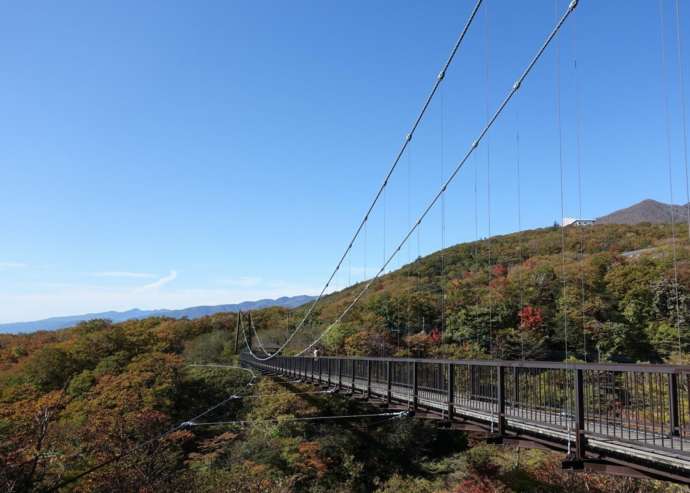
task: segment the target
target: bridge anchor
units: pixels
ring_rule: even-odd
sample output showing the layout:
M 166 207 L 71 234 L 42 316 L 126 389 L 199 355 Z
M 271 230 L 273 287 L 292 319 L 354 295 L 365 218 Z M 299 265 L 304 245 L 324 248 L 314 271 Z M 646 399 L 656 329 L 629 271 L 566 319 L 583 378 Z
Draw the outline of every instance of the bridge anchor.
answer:
M 585 466 L 584 460 L 580 458 L 574 453 L 568 453 L 564 459 L 561 463 L 562 469 L 567 470 L 583 470 Z
M 503 444 L 503 440 L 504 438 L 502 434 L 491 434 L 487 436 L 486 441 L 487 444 L 492 444 L 496 445 Z

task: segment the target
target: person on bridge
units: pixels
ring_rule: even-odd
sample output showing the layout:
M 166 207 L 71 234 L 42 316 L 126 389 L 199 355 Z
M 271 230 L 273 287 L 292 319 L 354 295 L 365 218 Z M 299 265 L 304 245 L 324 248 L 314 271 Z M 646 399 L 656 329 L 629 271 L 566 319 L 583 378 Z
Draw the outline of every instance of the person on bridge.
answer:
M 319 354 L 319 350 L 318 349 L 314 349 L 313 354 L 315 362 L 316 361 L 318 361 Z

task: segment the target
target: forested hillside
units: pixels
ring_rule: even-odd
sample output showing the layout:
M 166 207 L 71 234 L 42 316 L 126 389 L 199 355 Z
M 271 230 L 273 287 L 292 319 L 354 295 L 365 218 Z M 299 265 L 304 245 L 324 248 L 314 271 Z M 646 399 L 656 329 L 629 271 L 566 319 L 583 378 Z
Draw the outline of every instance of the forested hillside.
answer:
M 219 314 L 195 320 L 152 318 L 114 324 L 104 320 L 87 321 L 71 329 L 22 335 L 0 335 L 0 491 L 47 491 L 69 480 L 63 491 L 175 491 L 198 492 L 379 491 L 383 492 L 480 491 L 671 491 L 673 487 L 659 483 L 561 472 L 558 454 L 475 444 L 471 437 L 408 418 L 367 419 L 341 423 L 289 421 L 293 417 L 353 414 L 375 411 L 366 403 L 331 395 L 297 394 L 314 388 L 261 377 L 254 386 L 246 371 L 188 366 L 192 363 L 236 364 L 234 352 L 236 314 Z M 601 226 L 565 229 L 566 253 L 561 252 L 561 228 L 547 228 L 460 245 L 418 260 L 378 280 L 349 317 L 323 339 L 323 350 L 332 353 L 483 357 L 563 359 L 564 323 L 567 319 L 571 357 L 591 359 L 640 361 L 678 359 L 678 327 L 682 328 L 681 344 L 686 348 L 690 274 L 686 228 L 678 227 L 674 262 L 670 225 Z M 291 311 L 274 307 L 252 313 L 264 343 L 281 341 L 307 307 Z M 316 310 L 316 322 L 308 324 L 289 350 L 299 349 L 339 314 L 362 284 L 328 296 Z M 198 421 L 247 420 L 247 424 L 189 428 L 180 424 L 236 394 Z
M 294 418 L 382 412 L 366 403 L 333 394 L 317 395 L 311 386 L 260 377 L 253 386 L 247 372 L 230 369 L 186 366 L 192 362 L 233 364 L 235 315 L 218 315 L 194 321 L 155 318 L 112 325 L 105 321 L 93 321 L 68 330 L 17 336 L 2 336 L 0 380 L 0 492 L 49 491 L 63 483 L 62 491 L 96 492 L 169 491 L 200 492 L 359 492 L 374 491 L 395 493 L 520 491 L 579 492 L 676 491 L 672 486 L 655 482 L 562 472 L 559 455 L 541 451 L 524 451 L 482 444 L 460 432 L 452 431 L 412 418 L 383 417 L 339 422 L 290 421 Z M 225 401 L 196 422 L 243 419 L 249 423 L 190 428 L 178 425 Z
M 334 327 L 324 339 L 322 347 L 327 352 L 346 354 L 386 354 L 431 356 L 520 358 L 558 360 L 565 359 L 565 337 L 567 328 L 569 356 L 590 361 L 659 361 L 677 357 L 680 331 L 683 353 L 687 352 L 690 333 L 688 326 L 690 310 L 690 269 L 687 226 L 676 225 L 674 250 L 671 226 L 666 224 L 641 224 L 637 225 L 599 225 L 591 227 L 548 228 L 523 232 L 455 246 L 417 260 L 379 279 L 342 323 Z M 316 309 L 318 322 L 309 324 L 291 347 L 303 347 L 332 322 L 362 287 L 358 284 L 327 297 Z M 285 318 L 277 318 L 269 311 L 254 317 L 265 343 L 282 341 L 288 329 Z M 290 331 L 301 317 L 292 315 Z M 566 253 L 561 249 L 563 231 Z M 310 305 L 298 309 L 297 316 Z

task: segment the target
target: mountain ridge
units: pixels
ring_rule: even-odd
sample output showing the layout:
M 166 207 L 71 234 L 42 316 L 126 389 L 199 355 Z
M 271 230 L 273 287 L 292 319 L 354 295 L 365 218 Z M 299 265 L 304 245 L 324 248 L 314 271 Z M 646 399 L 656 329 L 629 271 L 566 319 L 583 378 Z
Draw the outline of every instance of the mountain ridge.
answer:
M 136 308 L 124 311 L 109 311 L 54 317 L 33 321 L 4 323 L 0 325 L 0 333 L 13 333 L 32 332 L 42 330 L 56 330 L 69 327 L 81 322 L 94 319 L 109 319 L 115 322 L 121 322 L 129 320 L 146 318 L 156 316 L 163 316 L 173 318 L 186 318 L 194 319 L 222 312 L 232 312 L 261 309 L 276 306 L 288 308 L 296 308 L 314 299 L 311 295 L 298 295 L 290 297 L 285 296 L 274 299 L 263 299 L 252 301 L 246 301 L 234 304 L 214 305 L 202 305 L 178 309 L 165 309 L 143 310 Z
M 676 219 L 676 222 L 687 219 L 687 210 L 688 204 L 682 205 L 671 205 L 651 199 L 646 199 L 625 208 L 620 209 L 595 219 L 597 224 L 625 224 L 630 225 L 648 222 L 654 224 L 671 223 L 671 208 L 673 211 L 673 215 Z

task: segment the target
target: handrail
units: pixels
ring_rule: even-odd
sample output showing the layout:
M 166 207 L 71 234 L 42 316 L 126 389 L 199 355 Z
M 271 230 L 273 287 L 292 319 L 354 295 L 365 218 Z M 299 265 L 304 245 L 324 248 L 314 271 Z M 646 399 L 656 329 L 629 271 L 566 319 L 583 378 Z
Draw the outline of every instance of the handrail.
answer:
M 469 359 L 444 359 L 397 357 L 353 356 L 344 355 L 336 356 L 325 356 L 319 355 L 318 359 L 341 359 L 366 361 L 366 360 L 387 362 L 428 363 L 485 366 L 514 368 L 571 369 L 610 371 L 635 371 L 657 373 L 690 373 L 690 365 L 642 363 L 607 363 L 561 362 L 530 360 L 491 360 Z M 285 357 L 296 357 L 298 356 L 285 355 Z M 306 358 L 311 356 L 300 356 Z

